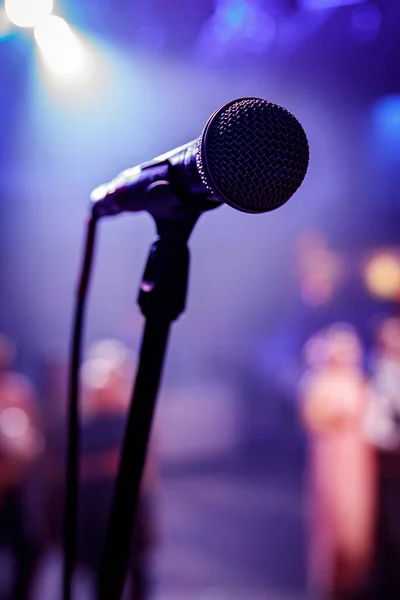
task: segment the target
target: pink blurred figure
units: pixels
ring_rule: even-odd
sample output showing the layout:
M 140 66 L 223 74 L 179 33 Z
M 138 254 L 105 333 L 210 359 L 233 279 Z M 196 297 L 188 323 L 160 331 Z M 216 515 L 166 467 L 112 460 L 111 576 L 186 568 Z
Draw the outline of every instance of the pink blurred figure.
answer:
M 366 581 L 371 568 L 376 500 L 376 474 L 375 455 L 364 434 L 364 425 L 366 402 L 366 380 L 362 366 L 362 347 L 356 331 L 348 324 L 337 324 L 320 332 L 308 341 L 304 349 L 309 368 L 304 376 L 300 386 L 302 419 L 310 441 L 308 510 L 309 514 L 309 567 L 310 583 L 318 595 L 329 600 L 346 600 L 357 597 Z

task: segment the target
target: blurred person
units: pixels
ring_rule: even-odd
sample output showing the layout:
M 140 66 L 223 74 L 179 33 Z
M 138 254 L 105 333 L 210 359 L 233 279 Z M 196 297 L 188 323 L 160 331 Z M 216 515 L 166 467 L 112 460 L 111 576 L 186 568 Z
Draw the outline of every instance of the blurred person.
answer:
M 87 566 L 95 579 L 98 573 L 104 548 L 108 518 L 110 510 L 115 480 L 118 471 L 120 450 L 123 439 L 126 417 L 129 405 L 131 386 L 132 356 L 124 345 L 114 340 L 104 340 L 94 344 L 90 349 L 88 358 L 83 366 L 82 373 L 84 393 L 82 432 L 81 485 L 80 525 L 81 530 L 78 554 L 81 565 Z M 130 574 L 130 591 L 132 600 L 143 600 L 148 597 L 148 555 L 155 541 L 154 512 L 154 499 L 157 482 L 156 466 L 153 446 L 150 442 L 142 484 L 141 495 L 135 528 L 132 534 L 132 552 Z
M 12 370 L 15 353 L 15 346 L 5 335 L 0 335 L 0 544 L 11 552 L 13 562 L 11 591 L 3 597 L 15 600 L 23 600 L 28 598 L 39 555 L 39 536 L 37 528 L 37 516 L 34 512 L 34 499 L 30 493 L 30 475 L 44 447 L 43 437 L 40 429 L 33 387 L 27 378 Z M 38 491 L 37 487 L 38 481 L 34 482 L 34 493 Z
M 300 386 L 302 420 L 309 437 L 310 454 L 309 461 L 309 494 L 308 498 L 309 520 L 309 571 L 310 583 L 317 597 L 329 600 L 347 600 L 365 597 L 367 583 L 370 573 L 373 550 L 373 534 L 375 503 L 375 469 L 374 452 L 366 440 L 363 429 L 366 403 L 366 380 L 362 365 L 362 346 L 356 331 L 349 324 L 336 324 L 312 337 L 305 346 L 305 354 L 309 367 Z
M 376 541 L 377 551 L 375 576 L 375 597 L 381 600 L 398 600 L 400 596 L 400 436 L 400 317 L 390 317 L 384 319 L 378 327 L 376 338 L 376 356 L 368 389 L 368 406 L 365 425 L 366 435 L 376 449 L 378 457 L 378 495 Z

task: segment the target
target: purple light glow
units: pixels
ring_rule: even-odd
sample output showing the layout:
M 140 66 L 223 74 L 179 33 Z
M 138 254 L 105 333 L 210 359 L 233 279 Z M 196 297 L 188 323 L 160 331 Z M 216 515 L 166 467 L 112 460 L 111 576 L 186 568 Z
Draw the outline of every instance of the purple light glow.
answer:
M 351 21 L 354 31 L 358 36 L 368 40 L 374 39 L 379 32 L 382 20 L 382 14 L 378 6 L 371 4 L 367 4 L 354 7 L 351 17 Z
M 367 0 L 301 0 L 302 7 L 305 9 L 319 10 L 323 10 L 345 6 L 351 5 L 360 4 Z

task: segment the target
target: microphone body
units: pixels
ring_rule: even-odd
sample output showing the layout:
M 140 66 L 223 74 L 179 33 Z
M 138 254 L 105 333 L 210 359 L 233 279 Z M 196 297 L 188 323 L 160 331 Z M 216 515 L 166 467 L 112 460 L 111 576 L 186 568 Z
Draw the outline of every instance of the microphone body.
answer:
M 220 206 L 221 202 L 212 193 L 203 181 L 199 173 L 196 160 L 199 140 L 195 140 L 157 157 L 150 161 L 124 171 L 108 183 L 100 186 L 91 193 L 94 214 L 98 217 L 114 215 L 127 211 L 132 212 L 146 210 L 159 218 L 167 218 L 179 213 L 181 208 L 195 209 L 201 212 Z
M 209 118 L 199 138 L 143 164 L 124 171 L 109 183 L 101 185 L 92 192 L 93 214 L 100 217 L 117 214 L 123 211 L 134 211 L 146 210 L 159 218 L 173 218 L 180 210 L 199 213 L 216 207 L 224 203 L 244 212 L 259 213 L 273 210 L 287 201 L 302 183 L 308 167 L 309 153 L 307 137 L 302 127 L 295 117 L 285 109 L 265 100 L 254 98 L 245 98 L 226 103 Z

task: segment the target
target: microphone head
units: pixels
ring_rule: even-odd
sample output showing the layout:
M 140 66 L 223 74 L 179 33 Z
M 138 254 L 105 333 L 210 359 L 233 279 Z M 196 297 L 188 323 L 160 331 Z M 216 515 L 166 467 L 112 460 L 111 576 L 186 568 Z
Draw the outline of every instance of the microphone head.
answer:
M 252 98 L 243 98 L 228 103 L 215 112 L 209 119 L 200 137 L 197 155 L 197 166 L 204 184 L 220 200 L 241 211 L 252 213 L 260 213 L 270 211 L 284 204 L 297 190 L 305 177 L 309 160 L 309 148 L 306 135 L 300 123 L 289 111 L 277 105 L 262 99 Z

